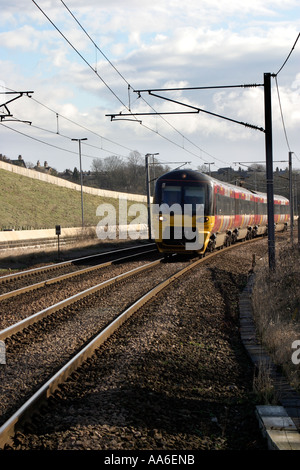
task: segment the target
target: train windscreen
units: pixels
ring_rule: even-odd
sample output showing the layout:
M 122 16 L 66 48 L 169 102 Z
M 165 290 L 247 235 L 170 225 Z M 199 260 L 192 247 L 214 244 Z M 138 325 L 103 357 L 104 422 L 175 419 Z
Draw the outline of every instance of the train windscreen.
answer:
M 194 209 L 198 205 L 204 205 L 205 201 L 205 190 L 204 186 L 184 186 L 170 185 L 162 184 L 162 192 L 161 203 L 170 206 L 174 204 L 187 205 L 192 205 Z
M 174 204 L 181 204 L 182 202 L 182 188 L 179 186 L 169 185 L 165 185 L 165 183 L 162 187 L 162 198 L 161 202 L 162 204 L 166 204 L 170 206 Z
M 191 187 L 193 186 L 187 186 L 189 187 L 184 187 L 184 204 L 194 204 L 192 205 L 200 204 L 204 204 L 204 199 L 205 195 L 204 188 L 203 186 Z

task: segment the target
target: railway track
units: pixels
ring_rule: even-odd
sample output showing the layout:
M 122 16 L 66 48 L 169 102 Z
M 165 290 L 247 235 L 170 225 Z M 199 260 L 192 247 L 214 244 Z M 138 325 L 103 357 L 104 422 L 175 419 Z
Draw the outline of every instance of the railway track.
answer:
M 1 381 L 3 401 L 0 434 L 1 447 L 9 446 L 13 448 L 80 449 L 93 448 L 110 449 L 171 448 L 178 449 L 185 445 L 189 448 L 198 443 L 199 448 L 217 448 L 222 445 L 227 421 L 233 419 L 236 429 L 238 411 L 234 405 L 233 417 L 230 403 L 242 399 L 244 385 L 234 385 L 236 372 L 232 368 L 232 356 L 229 364 L 229 379 L 226 370 L 228 366 L 222 358 L 222 348 L 226 349 L 228 345 L 223 340 L 223 326 L 231 321 L 231 303 L 236 287 L 229 286 L 232 280 L 239 286 L 247 276 L 254 251 L 241 245 L 220 251 L 195 262 L 177 263 L 155 263 L 146 271 L 137 270 L 106 292 L 91 295 L 81 304 L 74 304 L 6 340 L 10 367 L 8 383 Z M 223 411 L 212 419 L 204 420 L 205 426 L 221 436 L 217 441 L 203 444 L 200 436 L 202 431 L 189 440 L 176 426 L 181 422 L 184 429 L 189 428 L 196 417 L 197 427 L 201 427 L 203 409 L 221 393 L 217 385 L 217 393 L 213 386 L 206 386 L 201 373 L 201 383 L 197 382 L 198 363 L 195 370 L 190 369 L 194 353 L 199 359 L 199 350 L 205 349 L 204 340 L 194 337 L 202 322 L 209 331 L 217 317 L 213 309 L 219 310 L 219 305 L 215 306 L 215 299 L 208 294 L 208 286 L 211 291 L 216 287 L 216 300 L 226 291 L 226 297 L 221 309 L 227 312 L 221 323 L 221 332 L 209 339 L 207 363 L 215 356 L 222 359 L 220 367 L 216 367 L 214 381 L 222 380 L 223 366 L 227 381 L 225 409 L 231 409 L 224 419 L 224 406 L 218 405 Z M 106 411 L 103 401 L 109 406 L 113 403 L 113 413 L 120 405 L 122 414 L 128 403 L 127 395 L 140 411 L 147 414 L 147 408 L 151 402 L 152 414 L 162 413 L 166 421 L 171 420 L 164 408 L 170 406 L 174 416 L 173 433 L 158 420 L 145 431 L 140 426 L 140 421 L 128 427 L 129 418 L 115 426 L 115 417 L 107 417 L 112 411 Z M 94 393 L 98 386 L 96 409 L 91 412 L 84 400 L 82 406 L 86 412 L 73 410 L 73 417 L 67 418 L 68 406 L 76 408 L 78 397 L 89 396 Z M 23 434 L 24 424 L 43 403 L 47 403 L 48 412 Z M 170 391 L 163 377 L 169 375 L 178 351 L 183 366 L 176 374 Z M 87 427 L 81 423 L 82 413 L 99 413 L 99 406 L 102 411 L 99 426 L 93 425 Z M 266 243 L 256 240 L 247 244 L 260 256 L 266 255 L 267 250 Z M 201 310 L 207 302 L 208 315 L 194 325 L 190 323 L 197 309 Z M 188 286 L 194 293 L 201 291 L 199 304 L 185 295 Z M 254 429 L 255 440 L 247 445 L 254 448 L 265 448 Z M 39 369 L 32 375 L 34 367 L 29 358 L 38 354 Z M 200 386 L 207 389 L 198 408 L 199 391 L 196 395 L 190 390 L 200 390 Z M 44 342 L 46 360 L 41 360 L 38 345 Z M 166 352 L 161 346 L 161 335 L 164 340 L 170 336 Z M 169 397 L 161 410 L 154 403 L 164 401 L 165 392 Z M 233 273 L 226 260 L 227 256 L 236 263 Z M 182 390 L 188 388 L 189 400 L 181 398 Z M 207 272 L 213 283 L 206 287 L 204 282 Z M 87 324 L 99 327 L 82 334 Z M 229 336 L 235 336 L 238 329 L 234 323 Z M 138 382 L 132 373 L 133 363 L 137 370 Z M 161 374 L 155 385 L 151 374 Z M 56 442 L 58 429 L 60 429 L 62 442 Z M 177 412 L 179 393 L 182 411 Z M 249 365 L 246 360 L 245 374 L 249 373 Z M 17 388 L 20 393 L 11 404 Z M 27 378 L 20 374 L 20 369 L 27 372 Z M 69 347 L 71 334 L 75 346 Z M 77 425 L 65 424 L 68 419 Z M 138 315 L 129 319 L 133 313 L 138 311 Z M 129 345 L 135 352 L 127 352 Z M 54 397 L 51 405 L 47 397 Z M 178 303 L 178 294 L 184 299 Z M 67 413 L 61 425 L 60 418 Z M 249 427 L 255 426 L 250 418 Z M 175 386 L 177 399 L 173 399 Z M 33 378 L 39 376 L 40 384 Z M 191 382 L 190 377 L 195 377 L 195 383 Z M 188 323 L 185 334 L 184 322 Z M 60 346 L 59 334 L 63 338 Z M 64 432 L 66 425 L 70 432 Z M 51 342 L 56 353 L 50 348 Z M 76 426 L 83 427 L 79 432 Z M 208 336 L 206 331 L 200 335 Z M 187 352 L 182 350 L 183 343 Z M 152 365 L 149 354 L 154 360 Z M 182 416 L 183 409 L 187 417 Z M 146 403 L 141 395 L 146 396 Z
M 2 402 L 2 419 L 0 433 L 0 442 L 2 447 L 9 442 L 16 432 L 24 423 L 25 416 L 29 415 L 63 383 L 84 362 L 136 311 L 185 274 L 203 264 L 209 263 L 210 259 L 220 255 L 218 252 L 193 262 L 162 263 L 157 260 L 138 267 L 83 291 L 41 311 L 20 322 L 5 329 L 0 332 L 0 339 L 7 341 L 7 364 L 2 372 L 1 388 Z M 231 247 L 220 252 L 223 256 Z M 111 304 L 111 298 L 114 298 L 114 309 Z M 109 285 L 111 290 L 107 291 Z
M 153 268 L 161 263 L 161 259 L 157 259 L 154 261 L 143 263 L 139 266 L 133 268 L 128 271 L 128 265 L 124 273 L 111 277 L 111 274 L 108 279 L 96 285 L 93 279 L 92 282 L 92 286 L 79 292 L 37 312 L 10 326 L 0 331 L 0 340 L 3 340 L 17 333 L 54 313 L 63 309 L 71 305 L 79 302 L 95 293 L 107 289 L 111 286 L 123 281 L 127 278 L 137 275 L 137 274 Z M 65 279 L 70 277 L 65 275 L 55 279 L 55 282 L 61 282 L 61 277 Z M 81 270 L 77 275 L 82 275 Z M 97 265 L 96 269 L 102 269 L 98 267 Z M 88 273 L 91 272 L 89 267 Z M 47 281 L 45 285 L 49 285 Z M 13 291 L 14 295 L 17 291 Z M 84 270 L 85 274 L 86 270 Z
M 141 245 L 107 251 L 95 254 L 80 257 L 56 263 L 54 263 L 20 271 L 6 275 L 0 276 L 0 295 L 11 290 L 11 285 L 15 288 L 20 287 L 27 286 L 31 279 L 48 280 L 48 273 L 53 271 L 58 275 L 68 274 L 83 269 L 84 266 L 91 266 L 100 262 L 98 261 L 104 258 L 103 265 L 106 260 L 108 265 L 119 260 L 118 258 L 123 255 L 123 259 L 125 259 L 126 253 L 131 256 L 142 254 L 148 250 L 157 251 L 154 243 L 147 243 Z
M 9 284 L 10 289 L 0 295 L 0 330 L 7 328 L 11 323 L 16 323 L 37 312 L 89 288 L 113 277 L 142 265 L 152 260 L 157 260 L 161 258 L 150 243 L 148 247 L 140 248 L 136 250 L 131 250 L 130 254 L 125 253 L 121 257 L 119 250 L 113 251 L 114 258 L 99 264 L 95 264 L 96 258 L 87 258 L 92 260 L 92 266 L 78 267 L 74 270 L 73 264 L 63 268 L 67 270 L 63 275 L 60 270 L 60 275 L 50 278 L 48 270 L 40 272 L 40 267 L 37 273 L 34 269 L 34 281 L 31 277 L 22 279 L 22 281 L 26 279 L 25 285 L 17 288 L 15 282 L 11 280 Z M 80 262 L 84 261 L 86 264 L 86 258 L 81 258 Z M 36 276 L 42 276 L 38 280 Z M 55 269 L 61 269 L 60 266 Z
M 143 257 L 143 256 L 147 258 L 149 256 L 151 259 L 151 253 L 153 258 L 160 258 L 157 253 L 156 249 L 152 249 L 141 251 L 137 253 L 125 256 L 101 263 L 79 269 L 69 271 L 69 269 L 66 273 L 50 278 L 46 277 L 46 279 L 41 280 L 32 284 L 31 283 L 27 283 L 23 286 L 0 294 L 0 301 L 12 298 L 31 291 L 50 286 L 53 284 L 61 283 L 69 279 L 74 280 L 80 276 L 89 275 L 93 272 L 97 272 L 102 271 L 106 268 L 113 266 L 113 265 L 118 266 L 123 263 L 129 262 L 134 259 Z
M 120 310 L 127 306 L 129 302 L 134 302 L 140 293 L 144 294 L 146 289 L 155 286 L 159 280 L 166 277 L 166 272 L 177 271 L 182 265 L 188 265 L 188 261 L 170 266 L 162 265 L 162 258 L 147 262 L 143 261 L 139 266 L 128 270 L 128 264 L 125 271 L 98 284 L 92 286 L 40 311 L 28 316 L 22 320 L 0 331 L 0 339 L 7 343 L 7 364 L 2 372 L 1 383 L 2 394 L 1 410 L 2 418 L 7 414 L 6 405 L 11 407 L 12 402 L 10 397 L 18 390 L 16 401 L 20 400 L 23 393 L 28 394 L 33 384 L 37 386 L 50 374 L 49 370 L 56 370 L 67 358 L 77 353 L 78 349 L 97 333 L 99 329 L 114 320 Z M 107 289 L 114 289 L 116 298 L 115 309 L 107 308 L 110 304 L 112 291 Z M 37 352 L 35 343 L 39 343 L 43 342 L 43 355 Z M 52 360 L 49 351 L 55 345 Z M 24 364 L 24 353 L 26 349 L 26 364 Z M 140 283 L 140 288 L 136 287 L 136 283 Z M 67 344 L 68 341 L 72 343 L 68 348 Z M 147 270 L 147 280 L 144 274 Z M 131 294 L 127 293 L 130 288 Z

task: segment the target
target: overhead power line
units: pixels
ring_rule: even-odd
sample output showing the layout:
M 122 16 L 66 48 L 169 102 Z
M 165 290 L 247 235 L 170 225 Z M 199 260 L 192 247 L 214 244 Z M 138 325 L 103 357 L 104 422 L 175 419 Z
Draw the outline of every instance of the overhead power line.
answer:
M 167 124 L 183 138 L 188 142 L 199 150 L 207 155 L 212 158 L 214 158 L 220 162 L 225 164 L 226 163 L 216 157 L 212 157 L 209 153 L 205 151 L 186 137 L 164 118 L 162 114 L 166 115 L 179 114 L 177 113 L 164 113 L 158 112 L 143 98 L 139 92 L 137 92 L 146 104 L 152 109 L 153 113 L 132 113 L 130 105 L 130 94 L 129 97 L 129 104 L 128 109 L 129 113 L 125 116 L 130 116 L 151 115 L 156 115 L 163 119 Z M 88 33 L 63 0 L 61 2 L 82 30 L 87 36 L 96 48 L 108 62 L 112 67 L 124 81 L 128 87 L 128 93 L 130 93 L 130 89 L 136 92 L 127 80 L 119 70 L 115 66 L 98 46 Z M 168 90 L 176 91 L 183 90 L 208 89 L 228 88 L 239 87 L 254 87 L 259 85 L 251 85 L 222 86 L 201 87 L 173 88 Z M 109 115 L 113 121 L 113 116 L 117 121 L 116 117 L 121 115 Z M 191 114 L 197 113 L 200 111 L 190 111 Z M 163 90 L 158 88 L 151 91 L 159 91 Z M 162 137 L 171 142 L 171 140 L 166 138 L 163 135 Z M 202 158 L 194 154 L 196 156 L 204 161 Z M 122 116 L 126 115 L 122 112 Z M 251 124 L 247 126 L 252 127 Z M 187 114 L 185 111 L 183 114 Z M 141 92 L 145 90 L 140 90 Z
M 125 146 L 106 137 L 105 137 L 98 133 L 70 119 L 47 106 L 34 98 L 30 98 L 38 104 L 44 107 L 53 113 L 58 117 L 62 118 L 79 127 L 91 133 L 104 140 L 113 144 L 121 147 L 131 152 L 134 150 L 129 148 Z M 56 133 L 60 134 L 60 131 Z
M 283 128 L 286 141 L 289 151 L 291 150 L 288 138 L 285 124 L 283 114 L 279 89 L 278 83 L 277 76 L 275 76 L 275 80 L 276 84 L 278 98 L 280 111 Z
M 43 103 L 39 101 L 30 94 L 34 92 L 22 92 L 23 94 L 28 93 L 26 96 L 39 105 L 43 107 L 54 114 L 55 114 L 56 118 L 60 118 L 64 119 L 78 127 L 79 127 L 93 134 L 102 140 L 104 140 L 112 144 L 128 150 L 129 152 L 133 152 L 134 150 L 121 144 L 101 135 L 93 130 L 90 129 L 82 125 L 59 113 Z M 57 134 L 63 137 L 65 137 L 71 140 L 71 137 L 65 136 L 60 132 L 58 128 L 58 123 L 57 126 L 57 130 L 56 132 L 45 129 L 40 128 L 37 126 L 31 124 L 30 122 L 31 126 L 53 134 Z M 6 94 L 19 93 L 7 87 L 0 85 L 3 89 L 4 88 L 10 92 L 3 92 Z M 110 150 L 106 150 L 103 146 L 99 149 L 109 152 L 113 152 Z M 12 119 L 14 123 L 20 120 Z M 20 121 L 28 123 L 29 121 Z M 85 144 L 91 146 L 91 144 Z M 99 147 L 94 146 L 98 149 Z
M 73 18 L 95 47 L 109 63 L 127 85 L 128 89 L 129 105 L 127 106 L 117 97 L 118 99 L 128 111 L 128 116 L 132 116 L 135 121 L 140 123 L 145 128 L 154 132 L 166 140 L 168 140 L 175 145 L 180 146 L 183 150 L 188 151 L 184 146 L 181 146 L 169 139 L 164 136 L 160 133 L 150 128 L 137 119 L 135 114 L 131 112 L 130 99 L 130 89 L 134 89 L 127 80 L 119 70 L 115 66 L 98 46 L 78 20 L 63 0 L 61 2 L 69 13 Z M 155 115 L 161 118 L 175 131 L 183 138 L 199 150 L 207 155 L 211 157 L 211 155 L 187 138 L 171 124 L 161 115 L 163 113 L 156 112 L 152 106 L 142 97 L 143 101 L 149 106 L 151 107 Z M 44 15 L 53 25 L 62 36 L 63 36 L 77 53 L 77 50 L 65 37 L 61 32 L 48 17 L 42 10 L 40 7 L 38 7 Z M 81 54 L 79 54 L 92 70 L 99 76 L 96 70 L 85 60 Z M 192 154 L 200 159 L 204 161 L 198 154 Z M 224 164 L 221 160 L 215 157 L 212 157 Z M 38 6 L 34 0 L 32 1 Z M 102 81 L 104 80 L 100 77 Z M 116 96 L 114 92 L 112 93 Z
M 79 51 L 71 42 L 62 32 L 49 17 L 36 2 L 35 0 L 32 0 L 33 2 L 41 12 L 52 25 L 64 39 L 71 47 L 80 57 L 86 64 L 97 76 L 102 82 L 109 90 L 122 105 L 127 108 L 127 107 L 114 91 L 112 89 L 98 73 Z
M 286 64 L 290 57 L 299 39 L 300 35 L 300 33 L 299 33 L 291 50 L 283 64 L 278 71 L 276 75 L 278 75 Z
M 281 117 L 285 138 L 287 145 L 289 151 L 291 151 L 285 123 L 283 113 L 281 101 L 279 88 L 278 83 L 278 75 L 282 70 L 288 61 L 300 37 L 300 33 L 299 33 L 287 57 L 282 65 L 276 74 L 272 74 L 275 79 L 276 86 L 279 104 L 279 106 Z M 295 152 L 293 152 L 297 159 L 298 161 L 299 159 Z
M 63 0 L 61 0 L 61 2 L 73 18 L 82 30 L 87 36 L 93 44 L 95 47 L 101 54 L 109 63 L 111 66 L 126 83 L 129 87 L 131 87 L 127 80 L 126 79 L 121 73 L 114 65 L 105 54 L 98 46 L 91 37 L 86 30 L 81 24 L 72 12 L 68 7 Z
M 34 140 L 43 144 L 60 150 L 78 155 L 78 152 L 73 152 L 69 150 L 50 143 L 36 137 L 30 135 L 8 126 L 6 126 L 1 122 L 0 122 L 3 126 L 9 129 L 30 139 Z M 99 147 L 88 143 L 85 143 L 86 146 L 112 154 L 119 157 L 126 158 L 125 156 L 118 153 L 110 150 L 103 147 Z M 32 124 L 29 126 L 36 129 L 41 130 L 48 133 L 57 135 L 57 133 L 48 129 L 43 128 Z M 73 139 L 71 137 L 64 135 L 60 133 L 59 136 L 70 141 Z M 100 157 L 88 155 L 83 153 L 81 156 L 94 159 Z M 12 122 L 25 122 L 16 119 Z
M 70 150 L 54 145 L 37 138 L 24 133 L 18 130 L 6 125 L 2 123 L 0 123 L 0 125 L 17 133 L 33 140 L 43 144 L 60 150 L 77 155 L 78 155 L 78 152 L 74 152 Z M 84 156 L 91 158 L 96 158 L 86 155 Z

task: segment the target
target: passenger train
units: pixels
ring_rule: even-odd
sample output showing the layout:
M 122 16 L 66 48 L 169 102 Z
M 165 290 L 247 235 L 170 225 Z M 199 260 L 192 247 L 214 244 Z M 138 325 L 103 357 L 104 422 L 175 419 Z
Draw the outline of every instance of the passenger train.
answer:
M 230 245 L 240 239 L 250 239 L 256 236 L 267 234 L 268 223 L 267 208 L 267 195 L 223 182 L 194 170 L 173 170 L 157 179 L 152 208 L 152 226 L 155 240 L 158 250 L 166 256 L 172 253 L 197 253 L 201 255 L 216 248 Z M 283 196 L 274 195 L 274 215 L 275 231 L 281 231 L 286 230 L 289 223 L 290 215 L 289 200 Z

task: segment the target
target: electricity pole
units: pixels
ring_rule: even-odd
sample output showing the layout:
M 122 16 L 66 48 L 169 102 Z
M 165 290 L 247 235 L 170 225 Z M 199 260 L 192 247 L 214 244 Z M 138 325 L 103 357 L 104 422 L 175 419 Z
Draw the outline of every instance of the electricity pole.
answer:
M 81 189 L 81 203 L 82 221 L 82 229 L 84 226 L 84 219 L 83 200 L 83 177 L 82 172 L 81 153 L 81 141 L 86 140 L 88 139 L 86 138 L 82 138 L 80 139 L 72 139 L 72 141 L 77 141 L 79 144 L 79 152 L 80 170 Z
M 293 244 L 293 235 L 294 223 L 293 216 L 294 218 L 293 209 L 293 192 L 292 183 L 293 185 L 292 178 L 292 153 L 294 152 L 289 152 L 289 189 L 290 209 L 290 230 L 291 244 Z
M 211 165 L 215 164 L 213 163 L 215 162 L 207 163 L 207 162 L 203 164 L 210 166 L 209 167 L 209 174 L 211 177 Z
M 172 88 L 148 89 L 134 91 L 140 95 L 142 92 L 146 92 L 152 96 L 180 105 L 190 109 L 190 111 L 180 112 L 164 112 L 159 114 L 187 114 L 203 112 L 225 120 L 239 124 L 243 126 L 265 132 L 266 173 L 267 187 L 268 232 L 269 267 L 275 270 L 275 238 L 274 215 L 274 198 L 273 175 L 273 153 L 272 130 L 271 88 L 271 76 L 277 76 L 269 73 L 264 73 L 264 84 L 231 85 L 224 87 L 219 86 L 215 87 Z M 208 111 L 164 96 L 158 95 L 157 92 L 165 91 L 194 90 L 220 88 L 252 87 L 263 86 L 264 90 L 265 129 L 234 119 L 214 113 Z M 122 117 L 130 116 L 153 115 L 153 112 L 147 113 L 134 113 L 130 112 L 130 114 L 108 114 L 112 120 Z M 146 155 L 146 166 L 148 172 L 148 159 Z M 147 193 L 149 191 L 147 185 Z M 299 34 L 297 41 L 300 36 Z
M 147 200 L 148 222 L 148 238 L 151 242 L 152 237 L 151 228 L 151 200 L 150 181 L 150 174 L 149 161 L 149 157 L 156 155 L 159 155 L 159 153 L 154 153 L 156 154 L 146 154 L 145 156 L 146 176 L 146 180 Z
M 275 269 L 275 238 L 274 215 L 274 199 L 273 176 L 273 153 L 272 130 L 272 121 L 271 98 L 271 73 L 264 73 L 264 98 L 265 120 L 265 139 L 266 161 L 267 202 L 268 218 L 268 241 L 269 263 L 269 268 L 273 270 Z

